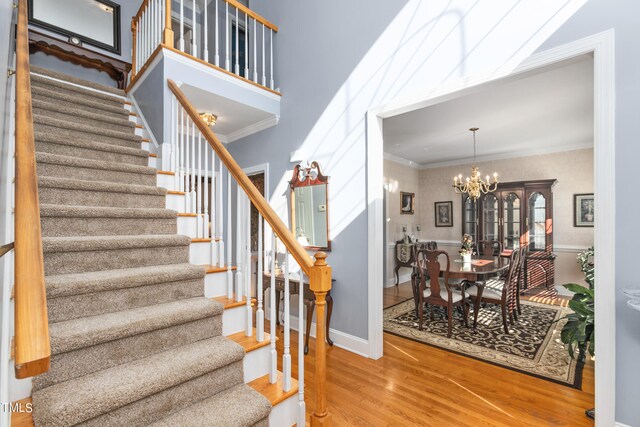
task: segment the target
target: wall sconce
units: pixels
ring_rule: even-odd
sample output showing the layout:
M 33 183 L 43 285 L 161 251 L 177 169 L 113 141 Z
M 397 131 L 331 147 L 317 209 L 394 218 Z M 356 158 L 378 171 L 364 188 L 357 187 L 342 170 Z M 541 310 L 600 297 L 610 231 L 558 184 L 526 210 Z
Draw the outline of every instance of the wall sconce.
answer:
M 199 115 L 202 120 L 207 124 L 207 126 L 211 127 L 215 126 L 215 125 L 217 121 L 217 116 L 211 113 L 200 113 Z

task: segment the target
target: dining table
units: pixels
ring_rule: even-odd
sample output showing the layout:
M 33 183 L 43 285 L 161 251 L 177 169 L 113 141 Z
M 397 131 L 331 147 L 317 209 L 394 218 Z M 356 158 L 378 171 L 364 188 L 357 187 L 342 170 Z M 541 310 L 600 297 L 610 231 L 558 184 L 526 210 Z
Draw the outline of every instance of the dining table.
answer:
M 464 262 L 460 256 L 450 256 L 449 275 L 449 279 L 459 279 L 482 286 L 481 280 L 500 275 L 509 268 L 510 256 L 506 253 L 502 253 L 498 256 L 491 255 L 473 256 L 470 262 Z M 413 270 L 411 280 L 416 312 L 418 311 L 419 305 L 419 294 L 418 265 L 416 261 L 412 264 Z M 440 276 L 444 277 L 444 269 L 440 271 Z M 447 264 L 441 263 L 443 269 Z

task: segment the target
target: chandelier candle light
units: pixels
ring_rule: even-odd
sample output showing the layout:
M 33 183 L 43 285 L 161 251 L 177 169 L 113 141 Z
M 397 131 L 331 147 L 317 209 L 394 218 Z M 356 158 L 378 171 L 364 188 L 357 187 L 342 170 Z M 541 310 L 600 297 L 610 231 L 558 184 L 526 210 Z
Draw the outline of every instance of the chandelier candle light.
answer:
M 473 133 L 474 157 L 473 166 L 471 170 L 471 177 L 467 177 L 465 182 L 462 178 L 462 174 L 454 178 L 454 182 L 453 186 L 456 192 L 462 194 L 467 193 L 472 200 L 476 200 L 480 197 L 481 193 L 484 194 L 495 191 L 499 182 L 497 178 L 497 173 L 493 173 L 493 179 L 491 182 L 488 174 L 485 180 L 482 179 L 479 171 L 476 165 L 476 132 L 480 128 L 475 127 L 468 129 Z

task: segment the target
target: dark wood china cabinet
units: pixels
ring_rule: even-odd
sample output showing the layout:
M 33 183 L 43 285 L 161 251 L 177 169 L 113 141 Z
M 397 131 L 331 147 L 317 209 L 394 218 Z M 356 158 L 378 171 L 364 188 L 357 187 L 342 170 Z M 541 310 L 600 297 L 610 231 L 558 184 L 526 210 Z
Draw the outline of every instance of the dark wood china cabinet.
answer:
M 524 288 L 545 285 L 552 290 L 554 279 L 553 231 L 553 188 L 557 181 L 554 179 L 499 183 L 496 191 L 482 195 L 478 200 L 473 201 L 464 193 L 462 197 L 462 216 L 463 232 L 472 235 L 474 240 L 496 240 L 501 241 L 504 249 L 518 249 L 523 246 L 527 246 L 528 252 L 525 276 L 522 284 Z

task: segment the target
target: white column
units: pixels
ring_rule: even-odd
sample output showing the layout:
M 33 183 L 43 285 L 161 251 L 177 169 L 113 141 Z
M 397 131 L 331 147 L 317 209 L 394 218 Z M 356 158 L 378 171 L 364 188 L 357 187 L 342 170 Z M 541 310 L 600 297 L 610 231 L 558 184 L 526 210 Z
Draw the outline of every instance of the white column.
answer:
M 258 212 L 258 240 L 257 255 L 258 259 L 257 263 L 256 282 L 257 305 L 256 318 L 256 338 L 258 342 L 264 342 L 264 322 L 263 299 L 263 273 L 264 275 L 263 260 L 264 253 L 263 246 L 263 222 L 262 215 Z
M 273 91 L 274 89 L 274 81 L 273 62 L 273 31 L 274 30 L 270 29 L 270 87 Z
M 266 66 L 265 47 L 265 26 L 266 25 L 262 24 L 262 85 L 266 87 L 266 77 L 265 70 Z
M 270 383 L 274 385 L 277 381 L 277 362 L 276 337 L 276 325 L 278 313 L 276 313 L 276 286 L 275 279 L 276 271 L 275 273 L 276 250 L 276 235 L 271 228 L 271 241 L 270 274 L 270 357 L 271 364 L 270 369 Z
M 235 66 L 234 71 L 236 75 L 240 75 L 239 60 L 239 12 L 237 8 L 236 9 L 235 32 Z
M 257 20 L 254 19 L 253 22 L 254 26 L 253 31 L 253 81 L 257 83 L 258 81 L 258 70 L 257 53 L 258 49 L 257 44 Z
M 179 13 L 180 23 L 179 34 L 180 32 L 179 45 L 179 50 L 183 52 L 184 52 L 184 0 L 179 0 L 180 2 L 180 13 Z
M 226 9 L 225 16 L 225 24 L 226 28 L 225 35 L 225 68 L 227 71 L 231 71 L 230 66 L 230 41 L 229 18 L 229 5 L 226 1 L 225 4 Z
M 233 298 L 233 292 L 234 286 L 232 269 L 232 251 L 233 247 L 232 236 L 231 195 L 231 174 L 228 170 L 227 175 L 227 204 L 226 202 L 227 210 L 227 242 L 226 246 L 227 258 L 227 278 L 228 290 L 227 294 L 228 298 Z
M 298 278 L 299 283 L 298 306 L 298 425 L 305 425 L 306 407 L 304 397 L 304 344 L 305 340 L 304 333 L 304 296 L 304 275 L 302 270 L 300 268 Z
M 291 388 L 291 366 L 290 343 L 290 282 L 289 278 L 290 266 L 289 267 L 290 259 L 289 251 L 285 250 L 284 287 L 284 349 L 282 365 L 283 367 L 283 390 L 287 393 Z M 301 293 L 303 293 L 303 288 L 301 288 Z
M 198 58 L 197 42 L 196 32 L 197 28 L 196 11 L 196 1 L 192 0 L 192 50 L 191 55 L 197 58 Z
M 243 277 L 243 259 L 244 255 L 243 250 L 243 240 L 244 228 L 243 224 L 244 216 L 244 209 L 242 199 L 242 195 L 243 191 L 239 184 L 237 184 L 236 189 L 237 193 L 236 198 L 236 207 L 237 211 L 236 216 L 236 302 L 241 302 L 242 298 L 244 284 Z
M 208 62 L 209 60 L 208 47 L 208 15 L 207 17 L 208 12 L 207 10 L 208 0 L 204 0 L 204 32 L 203 41 L 204 45 L 203 52 L 203 57 L 204 61 Z
M 216 66 L 219 66 L 219 31 L 218 27 L 219 27 L 218 4 L 218 0 L 215 0 L 215 19 L 214 26 L 215 34 L 214 38 L 215 46 L 215 51 L 214 62 Z
M 202 181 L 202 134 L 198 129 L 198 139 L 197 146 L 198 148 L 196 166 L 197 164 L 196 195 L 196 204 L 195 202 L 197 219 L 196 226 L 197 227 L 196 234 L 199 238 L 204 238 L 204 219 L 202 213 L 202 187 L 201 189 Z

